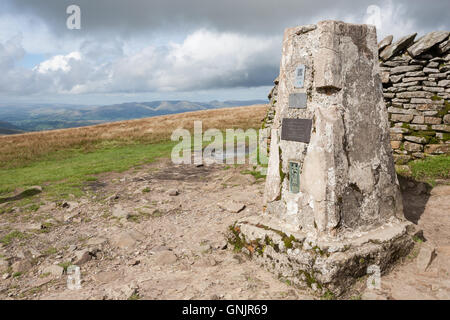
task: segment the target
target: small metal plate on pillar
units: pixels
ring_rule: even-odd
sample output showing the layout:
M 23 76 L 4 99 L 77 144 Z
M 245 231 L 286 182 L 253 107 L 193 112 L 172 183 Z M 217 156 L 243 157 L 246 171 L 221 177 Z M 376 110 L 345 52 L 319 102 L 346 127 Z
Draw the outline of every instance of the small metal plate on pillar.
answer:
M 300 166 L 298 162 L 289 162 L 289 191 L 292 193 L 297 193 L 299 192 L 300 182 L 299 173 L 300 175 Z
M 282 118 L 281 139 L 284 140 L 308 143 L 310 142 L 311 131 L 312 125 L 312 119 L 300 119 Z
M 304 87 L 305 69 L 305 65 L 298 65 L 295 71 L 294 87 L 297 88 L 302 88 Z
M 306 102 L 307 100 L 306 93 L 294 93 L 289 95 L 289 108 L 297 108 L 302 109 L 306 108 Z

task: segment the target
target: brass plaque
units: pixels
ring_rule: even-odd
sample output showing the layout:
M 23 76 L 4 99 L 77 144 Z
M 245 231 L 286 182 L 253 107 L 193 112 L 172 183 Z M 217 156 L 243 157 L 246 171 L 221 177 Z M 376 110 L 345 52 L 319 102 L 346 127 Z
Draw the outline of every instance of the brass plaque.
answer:
M 282 121 L 281 139 L 283 140 L 301 142 L 305 143 L 309 143 L 311 134 L 312 123 L 312 119 L 299 119 L 284 118 Z
M 297 193 L 299 192 L 300 182 L 300 177 L 299 179 L 300 171 L 300 167 L 299 163 L 295 162 L 289 162 L 289 189 L 291 193 Z
M 297 108 L 302 109 L 306 108 L 306 104 L 307 98 L 306 93 L 294 93 L 289 95 L 289 108 Z

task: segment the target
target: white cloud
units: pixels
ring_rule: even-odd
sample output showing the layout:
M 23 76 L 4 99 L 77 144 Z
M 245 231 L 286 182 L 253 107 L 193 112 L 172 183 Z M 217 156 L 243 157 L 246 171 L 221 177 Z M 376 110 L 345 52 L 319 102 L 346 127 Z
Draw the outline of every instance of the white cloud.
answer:
M 41 63 L 32 70 L 44 74 L 52 72 L 61 70 L 66 73 L 70 72 L 72 68 L 70 64 L 71 60 L 76 60 L 81 61 L 81 52 L 73 52 L 67 55 L 57 55 L 48 60 Z
M 6 42 L 0 49 L 0 72 L 6 69 L 5 65 L 17 75 L 10 81 L 6 81 L 0 84 L 0 92 L 12 92 L 26 88 L 26 92 L 59 94 L 63 93 L 74 94 L 106 93 L 169 92 L 267 85 L 277 73 L 280 42 L 278 38 L 253 37 L 232 33 L 219 33 L 201 29 L 188 36 L 180 43 L 171 42 L 167 45 L 157 46 L 147 46 L 140 50 L 131 52 L 126 56 L 123 42 L 96 43 L 84 42 L 79 50 L 65 55 L 56 55 L 25 72 L 11 63 L 2 62 L 17 59 L 19 52 L 25 53 L 20 42 L 20 38 Z M 9 49 L 13 42 L 15 50 Z

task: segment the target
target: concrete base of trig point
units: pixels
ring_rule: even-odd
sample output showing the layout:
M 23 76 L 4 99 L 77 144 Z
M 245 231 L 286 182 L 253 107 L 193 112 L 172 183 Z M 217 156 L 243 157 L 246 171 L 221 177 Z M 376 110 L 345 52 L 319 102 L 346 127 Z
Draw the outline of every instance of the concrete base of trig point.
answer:
M 228 239 L 233 248 L 251 256 L 252 260 L 274 273 L 281 279 L 301 288 L 310 289 L 321 295 L 328 291 L 339 297 L 345 290 L 349 288 L 360 278 L 368 275 L 368 267 L 372 265 L 378 266 L 381 272 L 387 271 L 392 264 L 409 253 L 413 245 L 412 236 L 414 229 L 409 222 L 395 222 L 386 224 L 367 232 L 353 232 L 340 237 L 310 237 L 304 233 L 293 230 L 289 226 L 277 219 L 269 216 L 254 217 L 241 221 L 230 227 Z
M 388 114 L 384 103 L 378 61 L 378 51 L 375 27 L 332 21 L 322 21 L 317 24 L 286 29 L 284 36 L 277 101 L 270 142 L 270 151 L 264 199 L 266 207 L 265 212 L 230 227 L 229 239 L 236 249 L 241 249 L 284 278 L 295 284 L 307 286 L 313 289 L 341 294 L 359 277 L 366 275 L 368 266 L 377 265 L 382 273 L 395 261 L 409 252 L 413 243 L 410 233 L 414 227 L 404 219 L 402 200 L 390 145 Z

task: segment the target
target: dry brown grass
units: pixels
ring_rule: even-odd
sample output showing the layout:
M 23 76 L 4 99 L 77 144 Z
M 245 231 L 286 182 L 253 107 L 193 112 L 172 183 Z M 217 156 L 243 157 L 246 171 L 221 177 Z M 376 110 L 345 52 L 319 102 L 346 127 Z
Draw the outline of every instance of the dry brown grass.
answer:
M 265 114 L 267 105 L 256 105 L 252 106 L 239 107 L 191 112 L 186 113 L 110 123 L 86 127 L 38 132 L 8 136 L 0 136 L 1 151 L 0 156 L 0 168 L 16 167 L 24 165 L 50 153 L 73 148 L 81 148 L 88 151 L 96 149 L 109 144 L 115 144 L 152 143 L 169 140 L 174 129 L 181 128 L 192 130 L 194 121 L 203 121 L 203 130 L 210 128 L 216 128 L 222 130 L 228 128 L 258 128 Z

